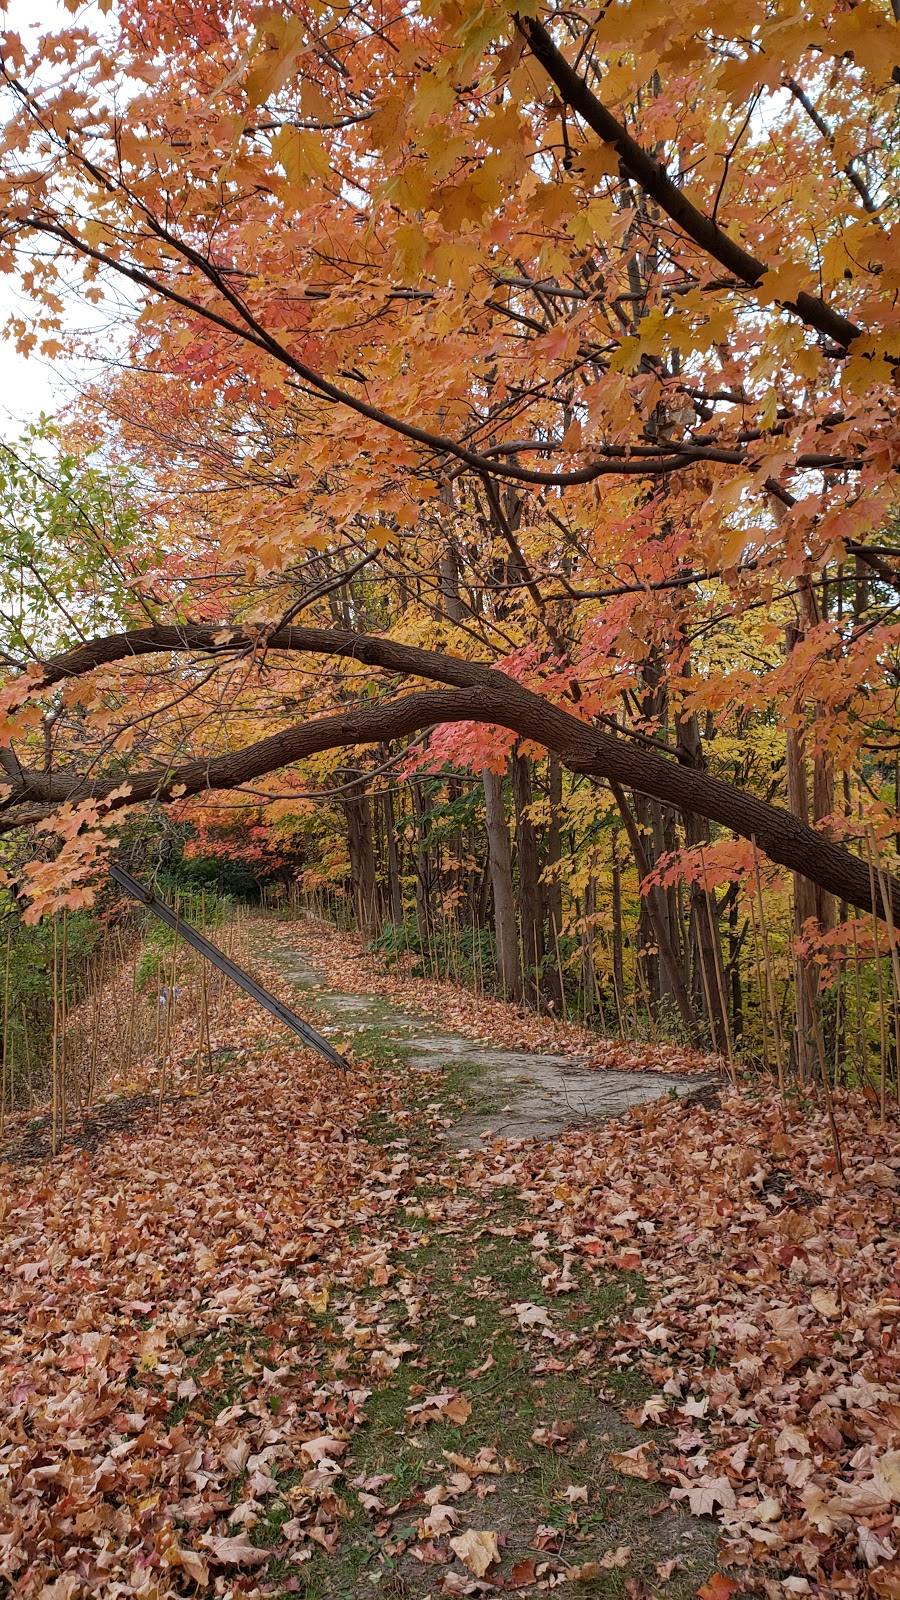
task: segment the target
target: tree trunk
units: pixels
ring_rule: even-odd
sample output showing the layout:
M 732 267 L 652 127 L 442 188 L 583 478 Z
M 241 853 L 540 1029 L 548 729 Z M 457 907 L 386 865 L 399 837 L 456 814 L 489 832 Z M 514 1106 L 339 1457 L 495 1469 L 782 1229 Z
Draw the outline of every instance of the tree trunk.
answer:
M 503 777 L 485 768 L 482 773 L 486 810 L 486 827 L 493 902 L 495 943 L 498 978 L 503 995 L 521 1001 L 522 987 L 519 959 L 509 831 L 505 813 Z
M 674 999 L 683 1023 L 692 1042 L 697 1043 L 699 1038 L 696 1018 L 683 979 L 676 953 L 672 950 L 664 917 L 653 899 L 653 890 L 646 900 L 657 941 L 662 962 L 666 968 Z M 620 811 L 634 856 L 639 876 L 643 880 L 651 870 L 646 854 L 640 832 L 625 795 L 618 784 L 612 783 L 610 787 Z
M 562 1007 L 564 976 L 561 965 L 561 949 L 563 920 L 560 866 L 561 861 L 562 766 L 557 756 L 551 754 L 548 763 L 549 823 L 546 836 L 546 856 L 542 881 L 543 899 L 548 929 L 547 945 L 549 958 L 545 972 L 545 987 L 558 1013 Z
M 613 837 L 612 875 L 611 893 L 612 897 L 612 918 L 613 948 L 612 952 L 613 978 L 615 1005 L 620 1034 L 624 1037 L 625 1025 L 624 994 L 624 950 L 621 881 L 621 865 L 618 853 L 618 832 Z
M 459 573 L 457 559 L 454 551 L 448 547 L 440 556 L 439 579 L 443 607 L 448 619 L 456 623 L 462 621 L 463 609 L 459 592 Z
M 677 844 L 670 811 L 655 800 L 649 802 L 649 816 L 653 845 L 653 867 L 665 855 L 675 852 Z M 656 889 L 657 903 L 660 917 L 664 920 L 669 945 L 683 969 L 679 932 L 677 897 L 674 885 Z M 667 970 L 663 963 L 659 976 L 660 995 L 672 998 L 672 989 Z
M 657 1015 L 664 985 L 660 977 L 660 943 L 657 933 L 658 922 L 658 892 L 652 889 L 649 894 L 639 895 L 639 902 L 636 958 L 640 969 L 640 988 L 651 1010 Z M 645 865 L 638 871 L 641 879 L 652 869 L 650 853 L 652 845 L 649 839 L 650 817 L 650 802 L 647 796 L 637 793 L 633 795 L 634 807 L 634 822 L 640 837 L 640 858 Z M 629 840 L 636 862 L 638 855 L 629 831 Z
M 382 807 L 385 832 L 387 875 L 387 898 L 391 921 L 398 927 L 404 924 L 404 912 L 397 840 L 396 818 L 393 796 L 389 788 L 382 794 Z
M 541 913 L 541 892 L 536 834 L 528 812 L 533 800 L 529 760 L 516 753 L 511 761 L 515 808 L 520 918 L 523 954 L 524 994 L 529 1003 L 539 1010 L 541 1003 L 541 980 L 544 951 L 543 931 Z
M 120 775 L 91 778 L 70 770 L 4 769 L 7 794 L 0 822 L 0 835 L 37 823 L 67 801 L 104 800 L 106 818 L 126 804 L 183 802 L 185 796 L 237 787 L 322 751 L 367 745 L 400 738 L 436 725 L 466 722 L 503 727 L 558 754 L 569 771 L 623 784 L 684 811 L 692 810 L 755 843 L 765 855 L 860 909 L 884 916 L 881 889 L 871 888 L 867 864 L 848 849 L 804 826 L 788 812 L 743 789 L 584 721 L 493 667 L 442 652 L 424 650 L 380 635 L 290 625 L 267 636 L 269 651 L 298 651 L 349 659 L 405 677 L 421 677 L 448 687 L 386 696 L 375 703 L 356 703 L 285 728 L 240 749 L 171 766 L 164 772 L 135 770 L 124 787 Z M 221 624 L 160 624 L 87 641 L 44 662 L 29 690 L 44 689 L 121 660 L 163 652 L 236 651 L 257 648 L 258 634 L 234 628 L 224 643 Z M 888 883 L 895 923 L 900 923 L 900 879 Z
M 585 886 L 584 903 L 580 929 L 581 943 L 581 958 L 584 1014 L 589 1017 L 593 1014 L 596 1004 L 596 979 L 594 957 L 594 919 L 596 912 L 596 886 L 592 872 Z
M 708 1016 L 711 1045 L 722 1054 L 726 1054 L 728 1047 L 727 1020 L 724 1016 L 717 973 L 722 969 L 721 941 L 716 896 L 712 891 L 708 895 L 700 880 L 693 880 L 690 886 L 690 928 L 695 953 L 696 981 L 694 987 L 695 1000 L 702 1002 Z M 690 713 L 677 719 L 677 745 L 682 762 L 698 771 L 705 770 L 702 740 L 696 714 Z M 683 817 L 685 842 L 688 848 L 699 849 L 709 843 L 710 831 L 706 820 L 689 810 Z M 682 670 L 689 675 L 689 663 Z
M 803 956 L 795 953 L 794 961 L 796 1008 L 796 1024 L 794 1053 L 797 1076 L 802 1083 L 810 1082 L 815 1070 L 814 1039 L 814 999 L 818 986 L 818 968 Z M 788 805 L 792 815 L 805 825 L 809 819 L 809 809 L 804 730 L 788 725 L 786 737 L 786 769 Z M 795 940 L 801 937 L 808 922 L 818 924 L 817 888 L 811 881 L 800 874 L 793 873 L 793 911 Z M 801 631 L 792 626 L 787 629 L 786 646 L 789 655 L 802 637 Z
M 347 823 L 352 892 L 357 921 L 360 930 L 368 937 L 377 931 L 378 921 L 376 879 L 370 798 L 364 793 L 361 782 L 358 787 L 359 791 L 350 791 L 342 803 Z
M 424 958 L 430 962 L 432 935 L 430 907 L 432 882 L 431 852 L 429 844 L 428 827 L 425 820 L 427 806 L 421 783 L 414 782 L 412 788 L 413 808 L 416 826 L 416 883 L 415 890 L 417 931 L 420 950 Z
M 743 933 L 739 931 L 739 896 L 736 885 L 732 885 L 733 893 L 729 907 L 728 921 L 729 939 L 729 982 L 731 1011 L 731 1030 L 736 1049 L 740 1050 L 744 1031 L 743 998 L 740 964 L 740 953 L 744 940 L 746 925 Z

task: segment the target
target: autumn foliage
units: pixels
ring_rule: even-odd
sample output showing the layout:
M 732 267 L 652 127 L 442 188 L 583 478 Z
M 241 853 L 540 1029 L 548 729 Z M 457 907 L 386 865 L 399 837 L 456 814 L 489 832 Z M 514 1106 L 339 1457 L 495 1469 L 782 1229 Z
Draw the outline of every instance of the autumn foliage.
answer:
M 0 34 L 0 268 L 18 288 L 6 331 L 22 352 L 77 363 L 78 401 L 0 449 L 0 859 L 6 927 L 0 1120 L 21 1142 L 0 1178 L 6 1387 L 0 1433 L 0 1555 L 10 1592 L 30 1600 L 301 1592 L 304 1570 L 340 1555 L 351 1520 L 382 1575 L 405 1559 L 441 1595 L 585 1584 L 645 1596 L 624 1539 L 584 1562 L 577 1552 L 637 1483 L 644 1526 L 677 1515 L 718 1542 L 700 1597 L 900 1596 L 895 1113 L 900 1084 L 900 516 L 897 10 L 886 0 L 622 0 L 575 9 L 503 0 L 272 0 L 70 0 L 49 30 L 9 23 Z M 127 946 L 104 872 L 115 851 L 184 892 L 190 873 L 240 861 L 271 911 L 316 914 L 317 957 L 332 979 L 497 1044 L 579 1054 L 595 1069 L 714 1070 L 723 1086 L 703 1104 L 660 1103 L 548 1144 L 499 1140 L 459 1162 L 445 1143 L 454 1111 L 426 1073 L 360 1058 L 340 1085 L 263 1033 L 245 1010 L 215 1023 L 200 979 L 174 1025 L 176 958 Z M 505 1393 L 579 1395 L 579 1419 L 541 1410 L 523 1444 L 569 1480 L 528 1557 L 512 1562 L 484 1508 L 531 1481 L 492 1418 L 503 1348 Z M 55 1161 L 69 988 L 95 1027 L 91 1061 L 69 1059 L 72 1101 L 94 1101 L 102 1033 L 155 1042 L 110 1075 L 137 1100 L 133 1120 L 87 1155 Z M 427 1490 L 351 1464 L 373 1433 L 399 1454 L 410 1436 L 446 1439 Z M 32 1059 L 15 973 L 40 948 L 52 973 L 52 1062 Z M 617 1404 L 621 1374 L 636 1385 L 597 1482 L 578 1481 L 583 1413 Z M 103 908 L 109 932 L 76 997 L 62 911 Z M 52 1081 L 54 1157 L 29 1146 L 28 1117 Z M 462 1328 L 496 1318 L 476 1361 L 448 1370 Z M 662 1594 L 688 1582 L 680 1549 L 653 1568 Z M 538 1287 L 499 1291 L 502 1249 Z M 377 1428 L 391 1385 L 406 1385 L 400 1423 Z

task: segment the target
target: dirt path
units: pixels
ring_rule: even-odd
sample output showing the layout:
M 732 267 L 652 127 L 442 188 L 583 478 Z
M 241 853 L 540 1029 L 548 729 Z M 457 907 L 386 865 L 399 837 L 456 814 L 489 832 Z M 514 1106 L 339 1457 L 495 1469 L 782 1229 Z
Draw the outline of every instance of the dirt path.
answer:
M 639 1039 L 615 1048 L 583 1031 L 394 967 L 384 972 L 350 937 L 261 917 L 249 929 L 258 976 L 352 1055 L 352 1071 L 334 1072 L 241 995 L 216 1017 L 212 1064 L 197 1063 L 197 1012 L 183 1006 L 161 1107 L 153 1068 L 99 1106 L 57 1158 L 47 1156 L 45 1112 L 9 1125 L 22 1159 L 0 1161 L 0 1473 L 0 1591 L 29 1600 L 118 1600 L 122 1596 L 422 1600 L 493 1593 L 645 1600 L 895 1593 L 895 1478 L 900 1443 L 894 1335 L 898 1312 L 896 1120 L 882 1127 L 864 1094 L 835 1095 L 846 1175 L 836 1173 L 824 1109 L 782 1103 L 774 1089 L 683 1096 L 708 1063 L 693 1052 Z M 621 1089 L 643 1099 L 664 1096 L 610 1119 Z
M 375 1117 L 366 1136 L 383 1143 L 385 1167 L 414 1160 L 419 1176 L 403 1207 L 402 1247 L 394 1223 L 388 1250 L 368 1289 L 333 1299 L 326 1315 L 337 1336 L 358 1341 L 367 1423 L 354 1439 L 341 1481 L 347 1512 L 340 1539 L 327 1553 L 308 1546 L 305 1564 L 284 1569 L 290 1589 L 312 1600 L 360 1600 L 374 1593 L 395 1600 L 443 1600 L 447 1596 L 514 1592 L 527 1597 L 558 1587 L 571 1596 L 691 1598 L 716 1567 L 717 1527 L 672 1502 L 655 1463 L 665 1436 L 635 1427 L 651 1386 L 611 1352 L 616 1328 L 648 1295 L 639 1273 L 587 1271 L 542 1231 L 503 1167 L 493 1170 L 489 1134 L 550 1139 L 564 1127 L 672 1092 L 687 1095 L 716 1084 L 713 1078 L 675 1080 L 659 1074 L 585 1072 L 571 1058 L 489 1049 L 397 1009 L 381 997 L 329 988 L 322 972 L 292 938 L 265 955 L 302 994 L 298 1007 L 358 1059 L 381 1064 L 386 1075 L 405 1065 L 413 1119 L 406 1129 Z M 376 1255 L 389 1233 L 370 1221 L 359 1246 Z M 252 1537 L 276 1539 L 284 1509 L 273 1510 Z M 293 1506 L 289 1481 L 282 1500 Z
M 615 1116 L 630 1108 L 669 1095 L 685 1098 L 708 1097 L 722 1082 L 715 1074 L 673 1076 L 651 1071 L 585 1070 L 578 1057 L 485 1047 L 457 1031 L 442 1031 L 419 1017 L 404 1014 L 378 995 L 343 992 L 330 988 L 327 977 L 299 942 L 293 945 L 281 944 L 267 954 L 279 964 L 287 980 L 313 997 L 317 1010 L 330 1020 L 321 1026 L 324 1034 L 354 1040 L 374 1032 L 414 1068 L 448 1076 L 453 1088 L 467 1087 L 471 1105 L 448 1128 L 448 1141 L 457 1148 L 480 1149 L 493 1137 L 553 1139 L 568 1127 Z

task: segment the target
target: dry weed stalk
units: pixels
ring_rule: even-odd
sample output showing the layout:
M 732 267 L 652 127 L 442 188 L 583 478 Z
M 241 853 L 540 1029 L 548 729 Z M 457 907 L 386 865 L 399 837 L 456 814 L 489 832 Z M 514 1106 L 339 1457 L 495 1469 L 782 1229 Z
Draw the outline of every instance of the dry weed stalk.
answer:
M 891 960 L 892 992 L 897 1072 L 895 1088 L 900 1101 L 900 953 L 897 946 L 897 938 L 887 874 L 883 866 L 874 829 L 870 826 L 868 831 L 872 854 L 877 872 L 882 905 L 884 910 L 887 926 Z
M 768 929 L 762 892 L 761 878 L 757 846 L 755 836 L 752 843 L 754 870 L 766 980 L 773 1034 L 773 1043 L 776 1061 L 780 1097 L 784 1102 L 786 1091 L 784 1057 L 783 1046 L 768 936 Z
M 9 1052 L 10 1043 L 9 1020 L 9 994 L 11 943 L 11 932 L 8 928 L 6 945 L 3 1014 L 2 1057 L 2 1076 L 0 1076 L 0 1137 L 4 1133 L 7 1101 L 7 1082 L 9 1082 L 10 1094 L 10 1114 L 13 1108 L 13 1090 Z
M 867 835 L 865 842 L 871 892 L 873 941 L 879 1010 L 880 1040 L 880 1071 L 879 1090 L 880 1116 L 883 1124 L 886 1119 L 887 1075 L 887 1034 L 883 979 L 878 934 L 878 919 L 876 909 L 877 901 L 875 883 L 875 875 L 871 845 Z

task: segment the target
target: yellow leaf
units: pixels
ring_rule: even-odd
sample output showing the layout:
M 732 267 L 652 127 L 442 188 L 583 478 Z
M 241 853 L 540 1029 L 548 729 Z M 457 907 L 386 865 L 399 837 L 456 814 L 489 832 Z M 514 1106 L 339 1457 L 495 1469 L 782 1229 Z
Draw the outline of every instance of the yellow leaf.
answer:
M 245 80 L 245 90 L 250 107 L 262 104 L 272 95 L 277 93 L 289 79 L 296 59 L 305 44 L 302 21 L 268 13 L 260 25 L 256 41 L 264 46 L 254 57 L 254 63 Z
M 466 1568 L 479 1578 L 483 1577 L 491 1565 L 500 1561 L 500 1552 L 496 1533 L 492 1531 L 478 1531 L 471 1529 L 449 1541 L 451 1548 Z
M 787 262 L 768 270 L 754 292 L 761 304 L 767 304 L 773 301 L 786 302 L 794 302 L 799 292 L 805 288 L 810 289 L 809 270 L 803 265 Z
M 613 143 L 603 142 L 585 148 L 578 154 L 578 165 L 584 174 L 585 182 L 593 187 L 604 177 L 619 177 L 619 155 Z
M 396 273 L 402 281 L 407 284 L 417 282 L 421 275 L 426 251 L 426 240 L 421 228 L 415 222 L 400 224 L 396 232 L 394 242 L 394 264 Z
M 601 196 L 591 200 L 576 212 L 566 223 L 566 230 L 580 250 L 590 248 L 598 236 L 605 239 L 608 235 L 612 211 L 611 202 Z
M 837 56 L 851 51 L 855 61 L 880 82 L 889 82 L 896 59 L 896 28 L 886 13 L 863 0 L 849 11 L 830 16 L 828 27 L 821 40 L 822 46 Z
M 760 413 L 760 426 L 765 429 L 771 428 L 776 420 L 778 400 L 777 393 L 774 387 L 770 387 L 764 403 Z
M 424 209 L 431 192 L 431 181 L 429 173 L 424 166 L 410 166 L 387 186 L 386 195 L 401 210 L 411 214 L 416 214 Z
M 421 127 L 433 117 L 445 118 L 455 105 L 456 93 L 451 82 L 432 71 L 424 73 L 415 94 L 412 110 L 412 118 L 415 124 Z
M 327 177 L 331 170 L 328 154 L 320 137 L 315 133 L 302 131 L 292 127 L 284 127 L 273 138 L 272 151 L 292 183 L 299 185 L 315 177 Z

